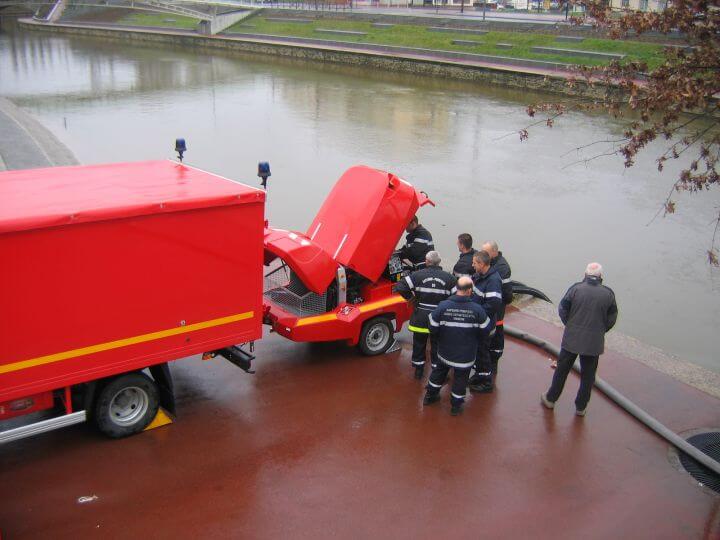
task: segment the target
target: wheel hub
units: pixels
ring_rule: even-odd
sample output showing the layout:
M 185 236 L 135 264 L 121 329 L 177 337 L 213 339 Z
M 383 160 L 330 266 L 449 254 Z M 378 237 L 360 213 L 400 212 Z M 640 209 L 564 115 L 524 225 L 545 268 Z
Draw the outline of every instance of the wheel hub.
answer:
M 117 392 L 113 397 L 110 404 L 110 417 L 115 424 L 122 426 L 126 426 L 131 425 L 144 416 L 147 411 L 149 404 L 149 397 L 144 389 L 134 386 L 125 388 Z
M 388 338 L 389 333 L 387 327 L 382 324 L 378 324 L 371 329 L 368 333 L 367 340 L 367 344 L 370 349 L 376 350 L 380 348 L 384 345 Z

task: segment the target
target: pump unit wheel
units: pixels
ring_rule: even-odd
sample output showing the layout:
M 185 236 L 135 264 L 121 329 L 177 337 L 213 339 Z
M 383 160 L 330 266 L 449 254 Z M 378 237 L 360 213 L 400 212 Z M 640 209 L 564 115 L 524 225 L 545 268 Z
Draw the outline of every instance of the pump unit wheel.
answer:
M 94 413 L 95 422 L 102 433 L 113 438 L 119 438 L 131 435 L 141 431 L 153 420 L 157 413 L 159 406 L 159 391 L 154 381 L 142 373 L 134 372 L 116 377 L 103 387 L 98 396 L 95 404 Z
M 393 334 L 394 334 L 391 322 L 387 319 L 378 317 L 365 322 L 362 329 L 359 342 L 359 347 L 362 353 L 369 356 L 383 354 L 392 344 L 394 339 Z

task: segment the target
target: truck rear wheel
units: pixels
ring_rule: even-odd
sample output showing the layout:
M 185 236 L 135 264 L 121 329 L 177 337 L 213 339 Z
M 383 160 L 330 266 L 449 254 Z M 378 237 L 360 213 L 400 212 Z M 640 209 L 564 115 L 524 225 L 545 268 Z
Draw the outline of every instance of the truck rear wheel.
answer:
M 364 323 L 361 333 L 359 343 L 359 347 L 362 353 L 369 356 L 383 354 L 392 344 L 394 340 L 394 334 L 391 322 L 387 318 L 377 317 Z
M 141 431 L 153 420 L 157 413 L 159 406 L 159 391 L 154 381 L 142 373 L 134 372 L 116 377 L 103 387 L 96 400 L 94 411 L 94 420 L 101 432 L 110 437 L 115 438 L 125 437 Z

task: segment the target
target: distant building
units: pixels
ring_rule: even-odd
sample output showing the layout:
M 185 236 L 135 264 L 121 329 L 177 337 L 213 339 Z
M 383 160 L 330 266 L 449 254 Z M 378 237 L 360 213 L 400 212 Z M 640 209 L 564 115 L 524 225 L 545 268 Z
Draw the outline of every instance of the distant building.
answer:
M 612 9 L 620 10 L 627 9 L 639 11 L 644 11 L 659 12 L 664 10 L 667 6 L 669 0 L 610 0 Z

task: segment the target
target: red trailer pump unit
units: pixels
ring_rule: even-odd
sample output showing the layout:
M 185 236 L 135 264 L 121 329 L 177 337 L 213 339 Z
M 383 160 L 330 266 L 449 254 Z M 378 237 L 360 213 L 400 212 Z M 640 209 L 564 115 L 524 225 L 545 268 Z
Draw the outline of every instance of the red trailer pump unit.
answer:
M 74 393 L 92 381 L 101 381 L 93 402 L 83 402 L 89 416 L 103 413 L 99 399 L 116 401 L 106 412 L 141 430 L 152 418 L 137 423 L 138 410 L 148 406 L 136 394 L 145 388 L 140 370 L 185 357 L 261 338 L 264 217 L 265 192 L 170 160 L 145 162 L 18 171 L 0 173 L 0 254 L 0 420 L 49 406 L 48 392 L 64 403 L 66 412 L 71 414 Z M 131 387 L 113 383 L 119 374 L 131 375 Z M 102 388 L 108 386 L 115 396 L 103 395 Z M 109 433 L 115 436 L 127 434 L 127 429 Z
M 370 355 L 385 353 L 393 344 L 393 335 L 410 318 L 412 306 L 392 289 L 402 269 L 399 258 L 393 256 L 393 251 L 410 221 L 420 207 L 433 203 L 425 194 L 394 174 L 364 166 L 356 166 L 347 170 L 332 189 L 306 233 L 270 228 L 265 231 L 265 301 L 268 308 L 266 319 L 277 333 L 291 340 L 307 342 L 345 340 L 352 345 L 359 345 L 363 353 Z

